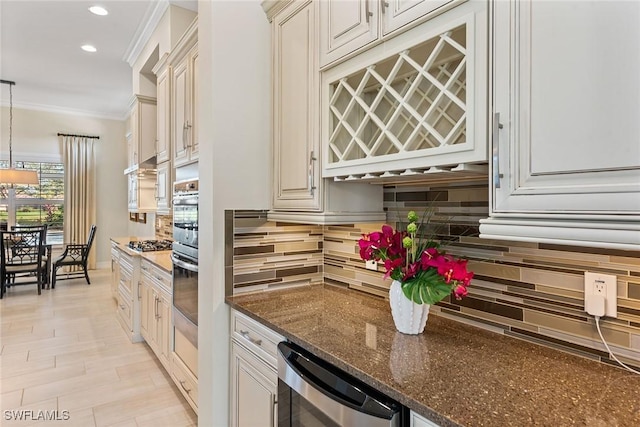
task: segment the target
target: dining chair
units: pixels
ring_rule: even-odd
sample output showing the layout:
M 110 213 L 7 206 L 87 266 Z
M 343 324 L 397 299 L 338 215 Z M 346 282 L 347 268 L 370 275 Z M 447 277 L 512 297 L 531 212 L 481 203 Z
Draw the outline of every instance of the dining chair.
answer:
M 46 224 L 34 225 L 17 225 L 11 226 L 11 231 L 27 231 L 40 230 L 40 229 L 44 230 L 45 234 L 44 235 L 44 244 L 46 245 L 47 234 L 48 230 L 48 224 L 44 223 Z
M 51 258 L 52 245 L 48 245 L 46 241 L 47 239 L 48 228 L 48 224 L 44 223 L 45 224 L 33 225 L 22 225 L 18 224 L 11 227 L 11 231 L 21 231 L 44 230 L 43 255 L 47 264 L 45 269 L 43 273 L 44 274 L 43 283 L 43 287 L 50 284 L 50 282 Z
M 57 278 L 57 271 L 60 267 L 67 266 L 77 266 L 82 268 L 82 271 L 76 271 L 63 273 L 67 276 L 59 278 L 62 280 L 67 279 L 76 278 L 83 274 L 86 281 L 90 286 L 90 280 L 88 274 L 88 270 L 87 266 L 88 258 L 94 240 L 96 229 L 96 225 L 95 224 L 91 226 L 88 237 L 87 242 L 83 244 L 68 244 L 66 245 L 63 253 L 53 261 L 51 276 L 51 288 L 54 290 Z
M 43 229 L 38 230 L 4 231 L 0 231 L 0 299 L 4 296 L 8 283 L 12 286 L 27 284 L 36 284 L 38 293 L 40 295 L 45 276 L 47 262 L 43 258 L 45 234 Z

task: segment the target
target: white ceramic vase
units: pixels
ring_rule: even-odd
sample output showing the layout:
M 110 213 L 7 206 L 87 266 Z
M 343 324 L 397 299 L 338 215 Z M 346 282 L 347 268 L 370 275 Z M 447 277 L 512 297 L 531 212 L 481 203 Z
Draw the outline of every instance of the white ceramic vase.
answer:
M 430 304 L 416 304 L 405 296 L 403 292 L 399 281 L 394 280 L 391 285 L 389 293 L 390 303 L 393 320 L 397 330 L 402 333 L 415 335 L 423 332 L 426 324 L 430 308 Z

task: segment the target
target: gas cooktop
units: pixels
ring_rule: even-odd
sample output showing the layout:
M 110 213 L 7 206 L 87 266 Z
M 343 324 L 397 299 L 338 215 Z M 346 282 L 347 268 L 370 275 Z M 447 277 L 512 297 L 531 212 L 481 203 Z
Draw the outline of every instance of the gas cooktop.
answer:
M 142 252 L 155 251 L 171 250 L 173 241 L 169 240 L 143 240 L 141 241 L 130 241 L 128 245 L 130 249 Z

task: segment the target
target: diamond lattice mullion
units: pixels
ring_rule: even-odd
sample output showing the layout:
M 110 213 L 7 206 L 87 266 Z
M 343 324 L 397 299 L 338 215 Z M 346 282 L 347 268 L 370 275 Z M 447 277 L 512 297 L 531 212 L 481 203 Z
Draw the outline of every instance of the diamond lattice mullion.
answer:
M 424 115 L 425 120 L 421 124 L 428 129 L 432 126 L 427 127 L 427 123 L 426 119 L 434 110 L 439 104 L 440 99 L 442 99 L 442 96 L 446 95 L 448 100 L 451 101 L 460 107 L 463 113 L 460 119 L 456 121 L 456 127 L 457 127 L 466 120 L 466 103 L 460 100 L 457 95 L 460 91 L 460 87 L 457 88 L 455 93 L 449 90 L 458 81 L 461 74 L 466 68 L 466 58 L 462 58 L 460 62 L 445 84 L 440 94 L 435 98 L 434 103 Z M 447 135 L 443 137 L 443 141 L 441 145 L 448 145 L 451 140 L 450 137 L 453 133 L 450 131 Z
M 440 102 L 447 92 L 456 97 L 460 91 L 462 86 L 458 85 L 455 93 L 448 91 L 439 91 L 433 99 L 429 98 L 429 94 L 419 88 L 416 89 L 416 93 L 421 99 L 417 106 L 420 106 L 425 100 L 430 105 L 424 114 L 420 124 L 430 132 L 436 132 L 436 136 L 442 136 L 437 140 L 441 141 L 441 145 L 447 145 L 450 141 L 451 131 L 446 135 L 442 135 L 435 130 L 435 124 L 442 118 L 448 121 L 454 128 L 460 122 L 451 117 L 447 113 L 448 109 L 454 101 L 451 96 L 446 96 L 447 102 L 441 107 Z M 440 81 L 443 76 L 447 78 L 444 88 L 451 87 L 457 80 L 455 79 L 456 73 L 449 73 L 443 64 L 438 67 L 438 73 L 435 78 Z M 407 150 L 416 145 L 417 138 L 415 138 L 419 131 L 420 125 L 412 132 L 407 141 Z M 434 112 L 438 113 L 439 117 L 429 123 L 427 119 Z M 459 73 L 456 75 L 459 77 Z
M 335 141 L 340 132 L 340 128 L 344 128 L 343 123 L 342 115 L 334 105 L 330 105 L 329 107 L 334 116 L 338 119 L 338 124 L 334 128 L 332 134 L 329 139 L 329 146 L 334 153 L 341 162 L 343 159 L 343 153 L 341 149 L 335 144 Z
M 420 69 L 419 71 L 420 75 L 426 79 L 441 92 L 444 92 L 450 94 L 453 100 L 460 108 L 465 109 L 466 107 L 464 103 L 451 93 L 447 90 L 447 86 L 450 82 L 450 81 L 445 84 L 440 83 L 436 78 L 429 73 L 424 70 Z M 416 67 L 421 67 L 412 58 L 408 57 L 404 59 L 413 66 Z M 463 59 L 460 64 L 464 64 L 467 62 Z
M 332 137 L 329 142 L 330 147 L 333 147 L 334 153 L 339 157 L 340 161 L 347 159 L 348 154 L 351 150 L 354 143 L 357 143 L 363 150 L 368 156 L 368 151 L 369 151 L 364 143 L 356 134 L 356 133 L 349 123 L 342 117 L 340 121 L 340 126 L 348 132 L 351 137 L 351 139 L 343 151 L 339 151 L 341 150 L 335 144 L 335 138 L 339 133 L 339 127 L 335 127 Z M 339 113 L 334 106 L 329 106 L 334 114 L 338 115 Z
M 446 140 L 448 145 L 455 142 L 460 134 L 465 134 L 466 127 L 461 126 L 466 122 L 466 109 L 457 121 L 447 113 L 453 101 L 450 97 L 447 102 L 442 108 L 438 108 L 437 112 L 440 113 L 440 117 L 445 119 L 453 126 L 450 132 L 446 136 Z M 459 78 L 454 79 L 454 73 L 450 73 L 448 69 L 443 65 L 441 65 L 439 75 L 448 76 L 448 80 L 458 84 L 453 93 L 458 99 L 460 92 L 466 89 L 465 82 L 460 80 Z
M 447 146 L 448 145 L 452 145 L 449 143 L 454 143 L 460 133 L 460 131 L 462 127 L 466 121 L 466 112 L 463 112 L 462 116 L 451 130 L 445 137 Z
M 403 108 L 410 112 L 416 119 L 420 120 L 420 116 L 416 111 L 411 112 L 412 108 L 403 100 L 406 96 L 406 92 L 402 95 L 397 92 L 391 85 L 392 81 L 395 77 L 402 64 L 402 54 L 409 51 L 403 51 L 398 59 L 393 69 L 396 70 L 396 74 L 390 73 L 389 77 L 385 80 L 377 73 L 373 71 L 371 74 L 393 98 L 397 101 L 398 105 L 394 110 L 388 121 L 380 127 L 383 132 L 378 138 L 373 146 L 377 146 L 384 135 L 401 151 L 405 151 L 404 144 L 400 142 L 397 138 L 389 129 L 396 121 Z
M 411 117 L 406 114 L 403 109 L 399 109 L 400 111 L 398 112 L 399 116 L 398 119 L 403 119 L 404 123 L 401 127 L 399 133 L 403 133 L 407 126 L 411 125 Z M 405 84 L 401 92 L 402 96 L 406 95 L 412 83 L 411 79 L 405 78 Z M 397 106 L 401 104 L 399 100 L 395 105 L 397 107 L 393 110 L 398 110 Z M 384 121 L 390 124 L 392 119 L 389 119 Z M 406 148 L 406 143 L 402 145 Z M 397 122 L 397 118 L 395 121 Z
M 357 136 L 352 128 L 347 122 L 347 118 L 355 104 L 355 100 L 352 95 L 352 90 L 345 77 L 338 82 L 338 87 L 331 100 L 330 108 L 333 113 L 338 119 L 338 123 L 334 126 L 332 134 L 329 139 L 329 143 L 332 149 L 339 159 L 339 161 L 345 160 L 350 150 L 357 138 Z M 340 91 L 344 90 L 347 91 L 351 97 L 343 113 L 340 113 L 334 105 L 338 98 L 335 96 L 339 89 Z M 345 129 L 350 134 L 351 138 L 344 150 L 340 150 L 338 146 L 335 144 L 335 140 L 338 136 L 341 128 Z
M 467 57 L 467 49 L 456 41 L 450 37 L 454 30 L 452 30 L 442 34 L 440 37 L 443 39 L 450 45 L 460 52 L 463 56 Z
M 431 127 L 423 123 L 424 118 L 408 103 L 420 82 L 419 75 L 430 81 L 436 86 L 444 88 L 438 81 L 433 82 L 434 78 L 426 71 L 431 67 L 442 50 L 444 49 L 445 43 L 444 39 L 441 37 L 432 51 L 427 58 L 424 65 L 419 64 L 409 56 L 409 51 L 400 52 L 398 61 L 402 60 L 413 67 L 419 73 L 412 82 L 409 88 L 402 97 L 389 85 L 385 83 L 390 93 L 400 101 L 402 108 L 397 108 L 387 125 L 392 126 L 398 118 L 401 109 L 405 109 L 419 124 L 422 123 L 430 131 L 436 132 L 434 135 L 440 144 L 444 143 L 442 136 Z M 403 144 L 402 152 L 406 149 Z
M 402 66 L 402 59 L 398 58 L 385 80 L 380 74 L 376 72 L 374 67 L 369 67 L 368 72 L 373 78 L 379 82 L 380 88 L 373 101 L 370 110 L 371 114 L 370 119 L 380 128 L 380 133 L 371 146 L 371 152 L 375 153 L 386 136 L 399 151 L 403 151 L 403 145 L 388 129 L 389 118 L 388 113 L 382 121 L 375 112 L 384 98 L 392 105 L 391 111 L 397 110 L 397 106 L 401 101 L 401 97 L 395 96 L 395 100 L 390 100 L 386 95 L 389 91 L 391 82 L 394 81 Z
M 371 75 L 371 71 L 374 69 L 375 65 L 368 67 L 357 88 L 353 92 L 348 90 L 356 102 L 364 109 L 364 115 L 354 133 L 354 139 L 368 157 L 372 151 L 370 147 L 366 145 L 361 136 L 368 122 L 369 118 L 372 113 L 373 103 L 371 107 L 365 107 L 366 104 L 363 100 L 363 94 L 367 84 L 369 82 Z M 354 144 L 350 143 L 345 151 L 345 157 L 349 157 L 350 151 L 354 148 Z
M 369 117 L 372 122 L 376 124 L 399 149 L 402 150 L 402 145 L 392 133 L 388 132 L 385 125 L 366 102 L 365 102 L 359 97 L 355 96 L 355 92 L 351 89 L 345 85 L 345 89 L 350 92 L 352 96 L 354 96 L 355 101 L 359 103 L 361 107 Z M 366 152 L 368 157 L 371 151 L 367 146 L 365 145 L 360 147 Z M 370 70 L 371 75 L 375 78 L 379 77 L 379 74 L 374 71 L 375 70 Z

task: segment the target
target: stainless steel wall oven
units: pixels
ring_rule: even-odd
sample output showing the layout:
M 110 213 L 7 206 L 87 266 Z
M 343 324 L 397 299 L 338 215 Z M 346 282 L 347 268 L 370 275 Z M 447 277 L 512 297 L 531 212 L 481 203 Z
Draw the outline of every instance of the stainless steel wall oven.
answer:
M 198 179 L 174 182 L 173 203 L 173 239 L 172 252 L 173 274 L 173 308 L 174 330 L 174 351 L 197 377 L 197 352 L 198 298 Z

